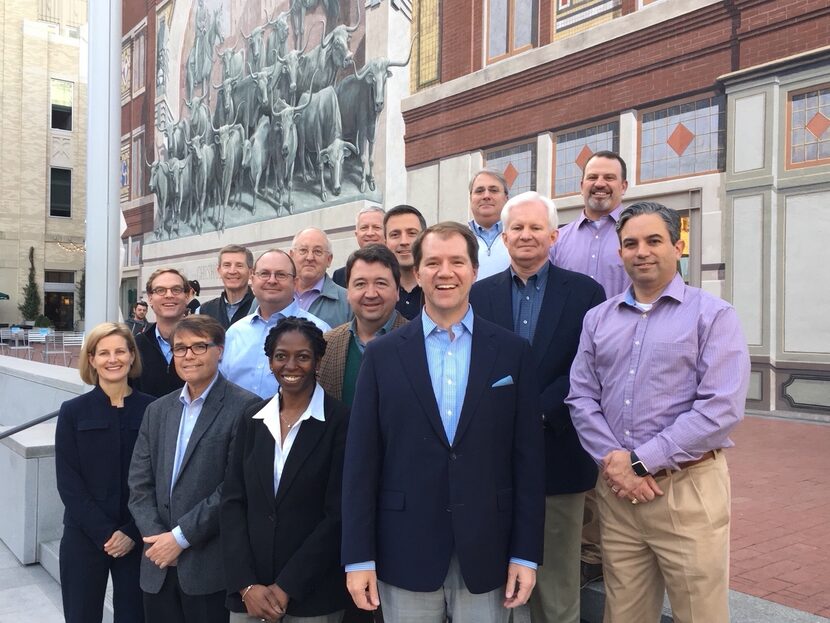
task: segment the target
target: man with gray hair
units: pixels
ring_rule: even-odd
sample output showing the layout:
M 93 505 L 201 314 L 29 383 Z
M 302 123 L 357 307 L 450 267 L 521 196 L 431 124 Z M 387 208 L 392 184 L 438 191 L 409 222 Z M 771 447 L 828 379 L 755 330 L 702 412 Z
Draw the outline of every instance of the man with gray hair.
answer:
M 300 308 L 319 318 L 331 326 L 338 326 L 352 319 L 352 313 L 348 302 L 346 290 L 332 281 L 326 271 L 330 267 L 333 257 L 328 236 L 320 229 L 312 227 L 299 231 L 293 239 L 290 254 L 295 264 L 297 272 L 297 279 L 295 287 L 296 298 Z
M 361 208 L 356 217 L 355 235 L 358 244 L 358 248 L 361 249 L 370 244 L 384 244 L 385 240 L 383 223 L 385 211 L 381 206 L 374 205 Z M 332 275 L 332 280 L 338 285 L 344 288 L 348 287 L 346 276 L 346 267 L 344 266 L 334 271 Z
M 678 214 L 658 203 L 642 202 L 623 209 L 617 224 L 621 258 L 633 285 L 586 314 L 577 354 L 572 367 L 567 403 L 582 444 L 602 470 L 596 484 L 606 588 L 605 620 L 617 623 L 648 623 L 660 620 L 664 589 L 668 594 L 675 622 L 728 621 L 730 492 L 729 475 L 723 449 L 733 446 L 728 434 L 743 417 L 749 378 L 749 356 L 736 311 L 725 301 L 684 283 L 676 268 L 684 248 Z
M 502 210 L 508 197 L 508 185 L 503 175 L 493 169 L 482 169 L 472 177 L 469 184 L 470 200 L 470 210 L 473 217 L 468 225 L 477 238 L 479 266 L 477 280 L 481 280 L 505 270 L 510 265 L 510 259 L 502 238 L 502 223 L 500 219 Z
M 470 297 L 471 306 L 480 316 L 516 333 L 530 342 L 537 375 L 542 420 L 544 425 L 546 509 L 545 518 L 544 562 L 537 572 L 537 586 L 529 601 L 533 623 L 580 623 L 580 539 L 585 492 L 595 485 L 597 474 L 596 466 L 581 446 L 564 400 L 569 390 L 569 370 L 577 349 L 583 319 L 588 310 L 605 300 L 603 288 L 588 276 L 553 266 L 548 257 L 549 246 L 557 239 L 557 213 L 553 201 L 535 192 L 525 192 L 509 200 L 502 209 L 503 241 L 510 258 L 510 266 L 505 270 L 473 285 Z

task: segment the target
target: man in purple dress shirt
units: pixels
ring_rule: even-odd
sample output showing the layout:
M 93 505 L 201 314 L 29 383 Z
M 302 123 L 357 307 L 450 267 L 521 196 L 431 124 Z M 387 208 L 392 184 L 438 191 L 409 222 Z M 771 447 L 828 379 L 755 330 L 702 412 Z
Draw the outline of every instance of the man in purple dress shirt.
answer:
M 601 529 L 606 595 L 605 620 L 615 623 L 646 623 L 659 621 L 664 589 L 668 591 L 675 622 L 728 622 L 730 481 L 723 449 L 733 445 L 728 433 L 742 419 L 749 377 L 748 351 L 735 310 L 727 303 L 699 289 L 684 285 L 676 267 L 685 244 L 680 238 L 680 219 L 676 212 L 656 203 L 638 203 L 623 210 L 617 226 L 623 262 L 633 286 L 588 312 L 571 374 L 568 405 L 583 446 L 603 470 L 596 487 Z
M 609 151 L 597 151 L 586 162 L 581 183 L 581 191 L 584 202 L 584 211 L 578 218 L 560 229 L 558 241 L 550 247 L 550 261 L 558 267 L 588 275 L 603 286 L 607 299 L 623 292 L 631 283 L 620 258 L 616 226 L 623 208 L 621 202 L 628 185 L 626 163 L 617 153 Z M 581 553 L 581 585 L 602 577 L 600 537 L 595 494 L 593 489 L 585 495 Z

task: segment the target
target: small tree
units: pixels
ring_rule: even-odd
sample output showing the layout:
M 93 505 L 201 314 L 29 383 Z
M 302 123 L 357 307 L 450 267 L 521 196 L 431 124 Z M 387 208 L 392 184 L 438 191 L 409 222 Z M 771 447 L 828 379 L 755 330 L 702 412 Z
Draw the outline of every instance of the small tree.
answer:
M 33 321 L 41 315 L 41 310 L 42 306 L 40 293 L 35 278 L 34 248 L 32 245 L 29 252 L 29 260 L 30 266 L 28 276 L 28 281 L 23 291 L 24 299 L 22 303 L 17 306 L 24 320 Z
M 84 268 L 81 275 L 80 279 L 76 287 L 78 311 L 79 319 L 84 321 L 85 315 L 85 268 Z

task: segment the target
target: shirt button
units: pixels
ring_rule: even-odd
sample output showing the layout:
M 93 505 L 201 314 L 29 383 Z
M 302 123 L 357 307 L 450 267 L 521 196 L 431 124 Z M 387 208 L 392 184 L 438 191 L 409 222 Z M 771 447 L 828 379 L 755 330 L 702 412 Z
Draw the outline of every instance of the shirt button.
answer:
M 596 258 L 596 255 L 594 254 L 593 253 L 591 257 L 593 258 Z
M 449 385 L 452 385 L 453 383 L 452 379 L 448 379 L 447 381 Z
M 630 405 L 630 401 L 631 400 L 627 399 L 624 401 L 625 405 Z
M 528 323 L 528 321 L 527 320 L 523 320 L 523 324 L 527 325 Z
M 641 317 L 644 319 L 648 318 L 647 317 L 647 314 L 645 313 L 643 313 Z
M 640 343 L 639 341 L 635 341 L 635 345 L 639 345 Z
M 447 410 L 447 414 L 448 416 L 452 416 L 453 414 L 452 410 Z
M 599 237 L 599 235 L 595 235 L 595 239 L 598 239 Z
M 529 302 L 530 298 L 529 296 L 528 296 L 526 296 L 526 300 L 528 300 Z
M 625 430 L 624 432 L 625 436 L 630 436 L 630 432 L 629 430 Z
M 633 375 L 635 373 L 634 369 L 631 369 L 629 372 L 629 374 Z
M 452 351 L 448 351 L 447 354 L 448 356 L 452 356 L 453 354 L 453 352 Z
M 405 302 L 406 305 L 409 305 L 410 303 L 409 299 L 408 301 L 407 299 Z

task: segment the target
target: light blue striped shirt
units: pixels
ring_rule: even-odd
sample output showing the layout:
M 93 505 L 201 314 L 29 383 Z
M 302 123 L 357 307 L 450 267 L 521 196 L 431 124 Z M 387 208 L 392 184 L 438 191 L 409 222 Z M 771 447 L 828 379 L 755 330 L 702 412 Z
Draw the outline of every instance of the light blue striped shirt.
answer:
M 265 339 L 269 332 L 281 318 L 293 316 L 309 320 L 324 332 L 332 329 L 329 325 L 309 312 L 302 310 L 295 299 L 286 308 L 273 314 L 267 319 L 263 318 L 258 307 L 255 312 L 235 322 L 226 332 L 225 346 L 219 369 L 225 378 L 265 399 L 273 397 L 278 389 L 278 384 L 271 371 L 268 359 L 264 350 Z
M 183 406 L 178 435 L 170 488 L 172 496 L 172 491 L 179 474 L 180 468 L 196 423 L 206 400 L 218 377 L 218 372 L 203 393 L 194 399 L 191 398 L 187 383 L 183 386 L 179 398 Z M 179 545 L 183 548 L 187 549 L 190 545 L 178 525 L 171 532 Z
M 460 323 L 454 324 L 449 331 L 440 328 L 429 316 L 425 309 L 422 314 L 422 320 L 428 368 L 434 393 L 448 441 L 452 445 L 457 428 L 468 382 L 472 344 L 473 316 L 472 308 L 468 305 L 468 309 Z

